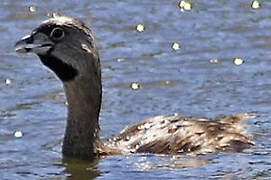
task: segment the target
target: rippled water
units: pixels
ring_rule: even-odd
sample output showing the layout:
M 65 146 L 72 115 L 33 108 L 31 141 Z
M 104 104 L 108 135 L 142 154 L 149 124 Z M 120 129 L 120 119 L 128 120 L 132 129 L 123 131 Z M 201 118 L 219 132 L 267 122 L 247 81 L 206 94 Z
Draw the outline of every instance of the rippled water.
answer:
M 10 0 L 0 2 L 0 107 L 0 179 L 131 179 L 135 178 L 148 179 L 160 179 L 203 178 L 250 179 L 254 178 L 265 179 L 271 178 L 271 71 L 271 2 L 263 0 L 261 9 L 251 9 L 250 5 L 251 1 L 224 0 L 218 1 L 192 0 L 192 10 L 188 12 L 181 12 L 177 5 L 178 1 L 143 1 L 121 0 L 91 1 L 83 0 L 62 2 L 54 0 L 20 1 Z M 97 38 L 103 70 L 103 105 L 100 118 L 102 139 L 106 139 L 128 125 L 148 117 L 160 114 L 171 114 L 177 112 L 188 116 L 197 115 L 210 117 L 244 111 L 255 112 L 259 117 L 245 121 L 254 137 L 256 145 L 243 153 L 210 155 L 197 157 L 181 156 L 177 157 L 146 154 L 125 155 L 108 157 L 95 161 L 62 158 L 61 143 L 64 133 L 66 112 L 65 97 L 60 83 L 53 74 L 43 68 L 37 57 L 30 55 L 19 55 L 13 51 L 14 42 L 30 31 L 46 18 L 46 13 L 55 11 L 79 18 L 91 26 Z M 129 86 L 131 82 L 139 82 L 141 86 L 140 90 L 132 90 Z M 241 57 L 245 62 L 237 67 L 233 62 L 234 57 Z M 146 30 L 140 33 L 135 30 L 136 24 L 143 24 Z M 180 49 L 174 52 L 170 47 L 173 42 L 180 43 Z M 15 131 L 22 132 L 23 136 L 18 138 L 14 136 Z M 28 11 L 30 6 L 37 7 L 35 12 Z M 11 80 L 11 84 L 4 83 L 7 78 Z

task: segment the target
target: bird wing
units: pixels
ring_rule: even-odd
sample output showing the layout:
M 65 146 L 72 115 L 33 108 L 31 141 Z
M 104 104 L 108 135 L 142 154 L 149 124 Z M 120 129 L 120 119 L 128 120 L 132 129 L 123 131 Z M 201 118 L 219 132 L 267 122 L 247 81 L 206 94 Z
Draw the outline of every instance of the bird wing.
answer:
M 244 118 L 253 117 L 247 113 L 240 113 L 231 116 L 212 119 L 197 117 L 185 117 L 177 115 L 165 116 L 158 116 L 146 119 L 134 125 L 127 127 L 118 135 L 111 137 L 107 143 L 109 146 L 121 149 L 122 153 L 147 153 L 170 154 L 189 154 L 194 155 L 210 153 L 215 153 L 221 151 L 241 151 L 254 143 L 251 140 L 251 135 L 246 132 L 240 120 Z

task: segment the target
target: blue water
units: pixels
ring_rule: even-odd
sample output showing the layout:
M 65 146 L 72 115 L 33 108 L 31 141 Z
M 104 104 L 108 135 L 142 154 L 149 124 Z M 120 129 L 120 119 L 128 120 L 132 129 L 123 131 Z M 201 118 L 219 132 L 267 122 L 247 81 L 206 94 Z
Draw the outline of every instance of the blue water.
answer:
M 261 9 L 252 9 L 250 5 L 251 1 L 225 0 L 218 1 L 192 0 L 192 11 L 181 12 L 177 5 L 178 1 L 165 1 L 161 0 L 151 1 L 114 0 L 98 1 L 76 0 L 63 2 L 54 0 L 18 1 L 0 1 L 0 153 L 0 179 L 136 179 L 190 179 L 202 178 L 219 179 L 271 179 L 271 60 L 271 2 L 263 0 Z M 15 42 L 34 28 L 51 13 L 56 11 L 81 19 L 92 28 L 96 36 L 103 70 L 103 104 L 100 119 L 102 139 L 106 139 L 128 125 L 154 115 L 178 113 L 189 116 L 203 116 L 212 118 L 222 114 L 227 115 L 238 112 L 253 112 L 257 114 L 257 118 L 245 120 L 248 129 L 254 137 L 255 146 L 241 153 L 227 154 L 223 153 L 196 157 L 184 156 L 160 156 L 149 154 L 122 155 L 103 158 L 95 161 L 63 158 L 61 152 L 61 143 L 64 133 L 66 113 L 65 97 L 61 84 L 52 73 L 43 68 L 36 56 L 15 54 L 13 47 Z M 131 82 L 140 82 L 141 89 L 134 91 L 129 86 Z M 233 62 L 234 57 L 241 57 L 245 62 L 237 67 Z M 145 31 L 140 33 L 135 30 L 135 26 L 140 23 L 145 25 Z M 174 51 L 170 48 L 173 42 L 180 42 L 180 50 Z M 14 135 L 15 130 L 22 132 L 23 136 L 17 139 Z M 35 12 L 28 11 L 30 6 L 37 7 Z M 8 86 L 4 81 L 8 78 L 12 81 Z M 210 60 L 217 58 L 218 63 L 210 63 Z

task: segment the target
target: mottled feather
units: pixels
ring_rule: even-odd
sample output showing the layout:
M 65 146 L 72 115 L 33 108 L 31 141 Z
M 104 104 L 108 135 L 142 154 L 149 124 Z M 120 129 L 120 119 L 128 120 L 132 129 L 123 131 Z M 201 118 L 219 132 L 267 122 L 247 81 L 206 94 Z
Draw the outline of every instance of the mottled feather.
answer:
M 239 152 L 253 144 L 251 140 L 251 135 L 246 132 L 240 119 L 254 117 L 250 114 L 246 113 L 241 113 L 219 119 L 211 119 L 195 117 L 185 117 L 177 115 L 169 116 L 160 116 L 152 117 L 126 128 L 119 134 L 110 138 L 106 145 L 114 149 L 118 149 L 122 153 L 147 153 L 170 154 L 181 154 L 198 155 L 210 153 L 215 153 L 223 151 L 226 152 Z

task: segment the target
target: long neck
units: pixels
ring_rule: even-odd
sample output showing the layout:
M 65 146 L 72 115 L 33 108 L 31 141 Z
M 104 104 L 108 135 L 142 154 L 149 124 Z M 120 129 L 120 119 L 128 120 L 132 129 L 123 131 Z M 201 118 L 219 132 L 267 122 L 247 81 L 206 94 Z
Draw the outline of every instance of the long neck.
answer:
M 102 92 L 101 83 L 100 72 L 97 74 L 92 73 L 87 76 L 81 76 L 77 77 L 73 80 L 68 82 L 64 82 L 64 87 L 68 104 L 68 116 L 65 134 L 62 151 L 64 155 L 75 156 L 93 156 L 97 155 L 96 146 L 99 141 L 99 122 L 98 122 L 101 103 L 101 98 Z

